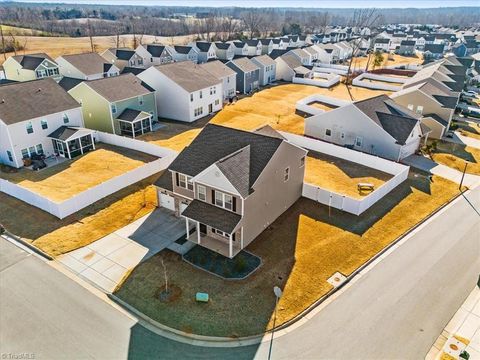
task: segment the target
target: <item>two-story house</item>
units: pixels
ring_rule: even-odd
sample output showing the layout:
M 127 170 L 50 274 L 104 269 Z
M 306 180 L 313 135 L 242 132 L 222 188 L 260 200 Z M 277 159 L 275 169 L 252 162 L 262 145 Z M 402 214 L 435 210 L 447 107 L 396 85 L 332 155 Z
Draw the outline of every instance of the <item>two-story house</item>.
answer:
M 126 48 L 111 48 L 102 52 L 100 55 L 104 58 L 110 63 L 114 64 L 121 71 L 126 67 L 140 68 L 144 68 L 145 66 L 143 58 L 132 49 Z
M 93 136 L 93 131 L 83 128 L 84 124 L 80 105 L 51 78 L 34 81 L 11 83 L 0 87 L 0 163 L 17 168 L 24 166 L 24 159 L 30 158 L 36 154 L 48 156 L 55 154 L 68 158 L 72 158 L 85 152 L 94 149 Z
M 248 47 L 248 56 L 257 56 L 262 54 L 262 49 L 263 47 L 261 41 L 257 39 L 255 40 L 251 39 L 253 40 L 246 40 L 246 43 Z
M 248 245 L 286 210 L 298 200 L 302 193 L 305 165 L 305 159 L 307 151 L 286 141 L 271 128 L 254 133 L 216 125 L 208 124 L 186 149 L 182 151 L 156 183 L 159 205 L 173 211 L 185 218 L 188 240 L 228 257 L 232 258 Z M 195 229 L 193 233 L 189 231 L 192 225 Z
M 171 48 L 174 61 L 176 62 L 189 61 L 196 63 L 199 61 L 198 56 L 198 52 L 194 47 L 190 46 L 180 46 L 176 45 Z
M 203 41 L 197 41 L 197 42 L 190 44 L 197 50 L 198 54 L 198 63 L 205 63 L 211 60 L 213 60 L 217 58 L 216 51 L 216 46 L 214 43 Z
M 232 42 L 232 43 L 234 47 L 234 56 L 248 56 L 249 54 L 249 47 L 246 42 L 236 41 Z
M 164 64 L 173 62 L 173 56 L 170 49 L 166 46 L 159 44 L 150 44 L 146 45 L 140 45 L 136 48 L 135 52 L 143 58 L 144 67 L 147 68 L 151 66 Z
M 216 51 L 216 57 L 221 60 L 228 61 L 232 60 L 235 55 L 235 49 L 233 44 L 231 43 L 221 42 L 217 42 L 215 43 Z
M 275 81 L 276 69 L 276 62 L 267 55 L 262 55 L 251 58 L 251 61 L 257 65 L 260 69 L 260 78 L 259 76 L 260 85 L 263 86 L 267 85 Z
M 86 80 L 93 80 L 106 77 L 117 76 L 120 74 L 120 70 L 114 65 L 108 62 L 101 56 L 97 53 L 84 53 L 80 54 L 64 55 L 59 57 L 55 60 L 59 67 L 60 73 L 63 77 Z
M 234 59 L 226 63 L 227 66 L 234 70 L 237 74 L 236 79 L 237 82 L 236 89 L 242 93 L 247 94 L 259 88 L 260 71 L 260 67 L 258 66 L 248 58 L 244 57 L 240 58 Z
M 139 75 L 139 78 L 155 90 L 156 94 L 158 115 L 161 117 L 186 122 L 192 122 L 222 109 L 223 103 L 222 80 L 208 72 L 202 65 L 196 64 L 189 61 L 174 63 L 151 67 Z
M 81 104 L 85 126 L 92 129 L 123 136 L 135 137 L 143 134 L 152 131 L 152 123 L 157 120 L 157 112 L 155 96 L 155 91 L 150 88 L 137 77 L 130 73 L 114 77 L 105 78 L 91 81 L 84 81 L 73 87 L 68 92 L 71 96 Z
M 237 73 L 219 60 L 211 61 L 200 65 L 201 67 L 220 80 L 221 80 L 222 84 L 223 99 L 224 101 L 232 99 L 236 96 L 236 79 Z
M 22 55 L 11 56 L 3 63 L 3 67 L 6 79 L 16 81 L 27 81 L 41 79 L 48 77 L 51 77 L 58 81 L 61 77 L 58 66 L 54 60 L 44 53 L 40 53 L 36 54 Z
M 263 55 L 267 54 L 266 55 L 270 54 L 273 49 L 273 43 L 272 39 L 260 39 L 260 42 L 262 46 L 261 54 Z
M 376 38 L 373 45 L 373 49 L 376 53 L 376 51 L 385 52 L 389 52 L 391 44 L 391 40 L 388 38 Z

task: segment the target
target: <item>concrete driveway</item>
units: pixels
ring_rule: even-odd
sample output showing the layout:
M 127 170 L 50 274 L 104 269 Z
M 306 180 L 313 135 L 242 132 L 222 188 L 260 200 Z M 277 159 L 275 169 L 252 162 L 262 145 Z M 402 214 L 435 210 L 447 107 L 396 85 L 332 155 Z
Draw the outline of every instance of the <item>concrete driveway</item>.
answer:
M 162 208 L 158 208 L 150 214 L 145 216 L 126 226 L 82 248 L 72 251 L 57 258 L 57 260 L 78 275 L 87 280 L 106 292 L 112 292 L 127 274 L 130 269 L 169 246 L 185 234 L 185 223 L 183 219 L 175 217 L 172 211 Z

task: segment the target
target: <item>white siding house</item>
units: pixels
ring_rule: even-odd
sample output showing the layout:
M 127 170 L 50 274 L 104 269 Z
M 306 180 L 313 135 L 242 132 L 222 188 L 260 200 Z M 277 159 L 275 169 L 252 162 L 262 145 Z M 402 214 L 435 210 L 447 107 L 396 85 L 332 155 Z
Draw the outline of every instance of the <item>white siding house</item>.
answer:
M 59 67 L 60 73 L 63 76 L 77 79 L 88 80 L 92 80 L 119 75 L 120 71 L 116 66 L 110 63 L 98 54 L 96 53 L 86 53 L 82 54 L 64 55 L 59 57 L 55 60 Z
M 237 73 L 233 70 L 218 60 L 214 61 L 211 61 L 200 66 L 223 82 L 222 83 L 223 100 L 225 101 L 233 98 L 236 94 L 236 79 Z

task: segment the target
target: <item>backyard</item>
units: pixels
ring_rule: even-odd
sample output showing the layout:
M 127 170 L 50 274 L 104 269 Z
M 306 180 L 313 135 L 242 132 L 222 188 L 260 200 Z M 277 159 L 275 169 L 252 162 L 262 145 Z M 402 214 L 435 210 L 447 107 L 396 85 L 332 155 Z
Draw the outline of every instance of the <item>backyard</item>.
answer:
M 125 188 L 63 219 L 59 219 L 52 215 L 22 201 L 0 192 L 0 221 L 6 229 L 51 255 L 56 256 L 87 245 L 129 224 L 154 210 L 157 204 L 156 190 L 152 184 L 159 176 L 156 175 Z
M 79 193 L 140 166 L 157 158 L 148 154 L 125 148 L 104 144 L 96 144 L 96 150 L 71 160 L 65 161 L 38 171 L 34 171 L 24 168 L 19 169 L 18 172 L 0 172 L 0 177 L 30 190 L 53 201 L 60 202 L 64 201 Z
M 445 165 L 462 172 L 464 171 L 466 162 L 468 162 L 466 173 L 477 175 L 480 175 L 480 149 L 450 142 L 442 141 L 438 141 L 436 148 L 432 151 L 431 156 L 432 160 L 440 164 Z
M 415 56 L 404 56 L 396 54 L 390 55 L 390 59 L 388 54 L 383 54 L 384 58 L 383 64 L 378 68 L 390 66 L 398 66 L 410 64 L 418 64 L 418 65 L 422 64 L 423 60 L 422 58 Z M 369 62 L 367 56 L 363 57 L 358 57 L 353 59 L 352 67 L 362 69 L 364 70 L 368 62 L 369 66 L 368 65 L 368 70 L 372 70 L 374 61 L 373 56 L 371 58 Z
M 327 207 L 302 197 L 258 237 L 246 250 L 262 258 L 262 266 L 248 278 L 240 281 L 224 280 L 192 266 L 184 261 L 175 253 L 164 251 L 136 267 L 116 293 L 122 299 L 152 318 L 168 326 L 188 332 L 205 335 L 237 337 L 258 334 L 271 327 L 275 298 L 272 291 L 273 286 L 279 286 L 284 290 L 278 306 L 277 325 L 281 324 L 297 315 L 307 307 L 333 288 L 326 280 L 338 271 L 347 276 L 389 244 L 435 210 L 458 194 L 458 186 L 452 182 L 436 176 L 431 183 L 425 174 L 411 172 L 410 178 L 399 186 L 359 217 L 333 209 L 330 217 Z M 164 285 L 163 263 L 165 265 L 169 284 L 179 289 L 178 297 L 174 301 L 166 303 L 157 298 L 158 292 Z M 195 303 L 195 292 L 207 292 L 210 297 L 209 303 Z
M 333 192 L 355 198 L 361 198 L 371 192 L 359 192 L 357 189 L 357 183 L 368 183 L 373 184 L 375 189 L 393 177 L 392 175 L 381 171 L 352 162 L 323 154 L 309 151 L 306 161 L 305 182 L 309 184 L 314 185 Z

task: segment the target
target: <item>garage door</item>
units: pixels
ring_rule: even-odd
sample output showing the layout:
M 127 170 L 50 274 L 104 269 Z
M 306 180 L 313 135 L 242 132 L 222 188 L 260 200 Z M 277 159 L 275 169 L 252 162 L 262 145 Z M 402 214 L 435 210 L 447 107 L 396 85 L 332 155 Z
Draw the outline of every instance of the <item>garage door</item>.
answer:
M 160 193 L 160 199 L 159 197 L 160 206 L 166 208 L 170 210 L 175 211 L 175 206 L 174 199 L 172 196 L 165 194 Z
M 180 214 L 183 213 L 183 212 L 186 208 L 188 205 L 188 204 L 181 202 L 180 205 Z

